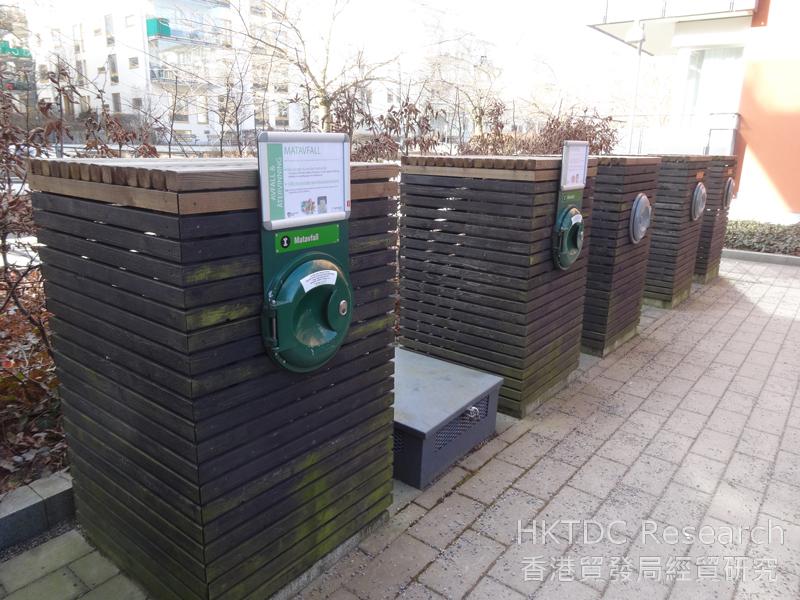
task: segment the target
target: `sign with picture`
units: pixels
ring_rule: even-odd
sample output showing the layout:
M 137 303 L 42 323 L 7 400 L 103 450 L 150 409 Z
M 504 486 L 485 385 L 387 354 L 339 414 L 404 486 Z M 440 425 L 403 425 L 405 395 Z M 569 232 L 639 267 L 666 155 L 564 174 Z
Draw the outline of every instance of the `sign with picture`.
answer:
M 349 138 L 344 134 L 284 133 L 268 133 L 259 136 L 258 153 L 262 211 L 262 220 L 265 228 L 275 230 L 347 219 L 350 211 Z
M 562 191 L 576 190 L 585 188 L 588 168 L 589 148 L 588 142 L 584 141 L 565 141 L 563 147 L 562 155 L 561 188 Z

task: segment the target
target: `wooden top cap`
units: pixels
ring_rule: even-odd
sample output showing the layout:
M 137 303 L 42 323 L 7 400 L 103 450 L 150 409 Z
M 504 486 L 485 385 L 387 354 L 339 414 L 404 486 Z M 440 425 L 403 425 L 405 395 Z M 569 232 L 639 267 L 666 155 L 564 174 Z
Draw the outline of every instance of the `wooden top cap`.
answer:
M 30 159 L 28 182 L 33 190 L 94 200 L 177 214 L 194 214 L 253 209 L 258 208 L 259 190 L 257 159 L 45 159 Z M 351 199 L 355 200 L 397 195 L 397 183 L 390 180 L 399 174 L 399 166 L 394 163 L 351 163 Z

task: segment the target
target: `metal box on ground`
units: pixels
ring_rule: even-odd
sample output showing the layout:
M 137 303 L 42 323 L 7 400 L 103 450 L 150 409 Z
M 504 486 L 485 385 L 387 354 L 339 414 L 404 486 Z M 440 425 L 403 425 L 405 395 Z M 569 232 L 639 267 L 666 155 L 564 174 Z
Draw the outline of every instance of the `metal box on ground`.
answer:
M 737 161 L 736 156 L 709 156 L 711 162 L 706 172 L 705 181 L 708 196 L 705 211 L 702 219 L 701 232 L 697 252 L 694 275 L 695 280 L 702 283 L 708 283 L 718 275 L 728 218 L 728 212 L 735 184 L 734 179 Z
M 258 175 L 255 160 L 145 160 L 33 160 L 30 179 L 41 250 L 49 311 L 53 313 L 54 344 L 79 522 L 94 543 L 157 599 L 268 598 L 378 518 L 390 504 L 392 489 L 393 356 L 396 261 L 395 230 L 397 166 L 352 164 L 349 265 L 354 301 L 353 319 L 342 347 L 326 366 L 310 373 L 290 372 L 275 364 L 265 352 L 261 328 L 263 295 Z
M 647 271 L 644 299 L 645 303 L 664 308 L 673 308 L 688 298 L 691 288 L 705 202 L 706 191 L 703 182 L 709 163 L 708 156 L 688 155 L 661 155 L 657 193 L 653 209 L 652 236 Z
M 592 217 L 592 234 L 590 242 L 582 337 L 582 348 L 585 352 L 603 356 L 635 335 L 639 320 L 651 238 L 649 224 L 651 206 L 656 200 L 658 170 L 660 161 L 659 157 L 625 156 L 600 156 L 594 194 Z
M 557 219 L 562 159 L 558 157 L 474 157 L 404 156 L 401 180 L 400 270 L 400 344 L 412 350 L 502 376 L 499 411 L 522 417 L 563 384 L 579 362 L 593 191 L 598 161 L 589 158 L 587 179 L 580 210 L 585 227 L 583 247 L 575 261 L 565 271 L 554 264 L 554 226 Z
M 499 390 L 502 383 L 502 378 L 402 349 L 397 347 L 395 355 L 394 477 L 419 489 L 424 488 L 471 449 L 491 436 L 495 430 Z

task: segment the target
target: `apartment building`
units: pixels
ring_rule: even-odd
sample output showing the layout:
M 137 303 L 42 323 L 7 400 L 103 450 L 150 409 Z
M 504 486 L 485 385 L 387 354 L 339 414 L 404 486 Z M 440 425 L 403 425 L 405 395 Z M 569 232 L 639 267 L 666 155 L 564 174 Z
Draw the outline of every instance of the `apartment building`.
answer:
M 47 81 L 47 72 L 55 69 L 59 61 L 68 66 L 81 90 L 81 98 L 73 105 L 63 104 L 67 117 L 98 108 L 101 98 L 111 111 L 132 122 L 151 121 L 163 144 L 172 129 L 176 143 L 201 146 L 231 145 L 236 136 L 254 136 L 255 129 L 302 129 L 302 108 L 290 101 L 297 95 L 297 88 L 290 80 L 288 67 L 275 52 L 266 50 L 280 36 L 280 15 L 274 15 L 262 0 L 250 0 L 233 5 L 226 0 L 149 0 L 124 3 L 83 0 L 67 3 L 44 0 L 28 0 L 20 4 L 27 16 L 32 54 L 36 67 L 38 97 L 54 100 L 54 91 Z
M 25 12 L 18 6 L 9 4 L 0 6 L 0 69 L 3 79 L 2 84 L 5 90 L 12 93 L 22 105 L 35 106 L 36 96 L 35 77 Z

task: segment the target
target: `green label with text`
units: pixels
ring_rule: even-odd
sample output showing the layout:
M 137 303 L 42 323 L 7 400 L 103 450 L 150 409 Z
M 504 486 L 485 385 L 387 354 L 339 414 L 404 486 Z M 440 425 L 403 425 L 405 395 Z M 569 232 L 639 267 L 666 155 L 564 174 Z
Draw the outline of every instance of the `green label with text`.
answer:
M 340 233 L 339 224 L 334 223 L 293 230 L 279 231 L 275 231 L 275 250 L 277 254 L 292 252 L 302 250 L 306 250 L 320 246 L 338 243 L 340 239 Z
M 275 221 L 285 218 L 284 177 L 283 144 L 277 143 L 268 143 L 267 150 L 268 186 L 270 210 L 270 220 Z

